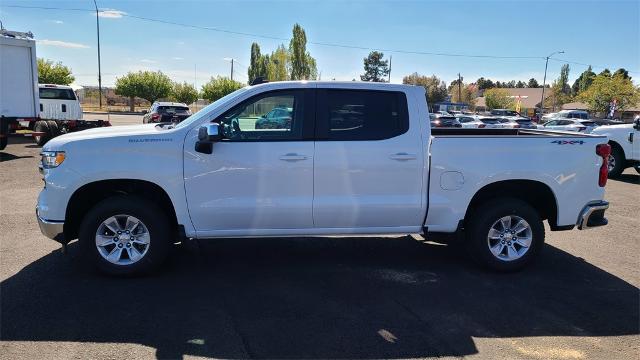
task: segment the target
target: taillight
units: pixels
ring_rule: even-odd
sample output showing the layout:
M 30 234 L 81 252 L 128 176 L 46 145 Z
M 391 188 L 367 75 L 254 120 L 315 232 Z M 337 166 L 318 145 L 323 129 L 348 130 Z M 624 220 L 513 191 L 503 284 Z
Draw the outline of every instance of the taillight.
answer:
M 520 125 L 518 124 L 516 124 L 512 127 L 515 128 L 520 128 Z
M 586 127 L 578 127 L 578 130 L 579 132 L 587 130 L 586 129 Z
M 478 128 L 484 128 L 487 126 L 484 124 L 480 124 L 479 123 Z
M 151 119 L 153 120 L 157 120 L 161 117 L 160 116 L 159 114 L 152 114 L 152 115 Z
M 600 187 L 605 187 L 608 177 L 608 159 L 611 153 L 611 146 L 608 144 L 598 144 L 596 147 L 596 154 L 602 158 L 602 162 L 601 166 L 599 170 L 599 178 L 598 183 Z

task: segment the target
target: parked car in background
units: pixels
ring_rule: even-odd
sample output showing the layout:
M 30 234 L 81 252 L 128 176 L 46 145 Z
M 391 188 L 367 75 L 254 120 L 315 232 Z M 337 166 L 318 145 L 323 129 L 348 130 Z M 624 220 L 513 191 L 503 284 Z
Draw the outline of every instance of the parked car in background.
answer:
M 634 167 L 637 172 L 640 173 L 640 116 L 636 116 L 633 124 L 627 124 L 608 126 L 600 126 L 591 133 L 595 135 L 604 135 L 608 137 L 611 148 L 611 154 L 608 163 L 609 176 L 613 178 L 618 177 L 627 167 Z
M 154 102 L 148 112 L 143 115 L 143 123 L 178 123 L 192 115 L 188 106 L 184 103 L 168 102 Z
M 477 118 L 478 117 L 467 115 L 456 115 L 456 119 L 460 122 L 463 128 L 485 128 L 486 124 Z
M 519 128 L 530 129 L 537 129 L 537 124 L 535 124 L 530 118 L 526 118 L 522 117 L 524 118 L 519 118 L 511 120 L 509 121 L 513 121 L 516 122 L 519 126 Z
M 513 110 L 505 109 L 494 109 L 490 111 L 490 115 L 497 117 L 521 117 L 520 113 L 517 112 Z
M 450 127 L 461 128 L 462 124 L 453 116 L 446 116 L 438 114 L 430 114 L 430 122 L 432 127 Z
M 595 122 L 589 120 L 569 119 L 562 118 L 560 119 L 555 119 L 538 126 L 539 129 L 551 130 L 570 131 L 574 131 L 578 132 L 589 133 L 593 130 L 598 126 Z
M 587 120 L 590 118 L 588 112 L 584 110 L 562 110 L 557 113 L 556 112 L 555 118 L 561 118 L 578 119 Z
M 258 119 L 255 123 L 255 129 L 290 129 L 292 120 L 293 112 L 293 108 L 276 107 Z M 349 118 L 349 114 L 353 110 L 347 110 L 342 112 L 338 118 L 342 120 Z
M 484 128 L 501 128 L 503 127 L 500 118 L 488 116 L 476 116 L 477 119 L 485 125 Z

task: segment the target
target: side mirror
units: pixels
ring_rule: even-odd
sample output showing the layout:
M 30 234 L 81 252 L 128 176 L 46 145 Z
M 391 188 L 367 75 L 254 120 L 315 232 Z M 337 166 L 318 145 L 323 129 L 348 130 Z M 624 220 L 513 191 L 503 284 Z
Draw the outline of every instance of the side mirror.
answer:
M 216 123 L 212 123 L 200 127 L 198 133 L 198 137 L 199 141 L 216 142 L 222 140 L 222 130 L 220 124 Z
M 216 123 L 212 123 L 200 127 L 198 131 L 198 140 L 195 145 L 195 151 L 198 152 L 208 154 L 212 154 L 213 148 L 213 143 L 222 140 L 222 130 L 220 124 Z
M 640 131 L 640 118 L 639 118 L 634 121 L 634 127 L 633 125 L 634 129 L 635 129 Z

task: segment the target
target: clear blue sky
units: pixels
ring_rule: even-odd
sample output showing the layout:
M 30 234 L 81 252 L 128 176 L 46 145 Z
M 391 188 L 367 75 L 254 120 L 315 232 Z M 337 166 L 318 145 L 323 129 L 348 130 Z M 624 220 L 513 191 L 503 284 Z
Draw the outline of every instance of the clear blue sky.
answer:
M 236 78 L 245 82 L 251 42 L 259 42 L 263 52 L 270 52 L 284 41 L 176 26 L 120 16 L 121 12 L 131 15 L 233 31 L 289 39 L 294 22 L 304 26 L 308 41 L 360 46 L 365 48 L 509 56 L 545 56 L 557 50 L 566 51 L 557 58 L 593 65 L 597 73 L 607 66 L 612 70 L 625 67 L 638 85 L 640 78 L 640 1 L 445 1 L 352 1 L 348 2 L 328 1 L 123 1 L 97 0 L 100 9 L 113 9 L 100 17 L 103 83 L 111 87 L 117 77 L 129 71 L 142 69 L 161 70 L 176 80 L 194 82 L 199 86 L 211 76 L 229 74 L 229 62 L 223 58 L 237 58 Z M 72 68 L 79 85 L 97 85 L 95 12 L 14 8 L 6 5 L 93 9 L 93 1 L 35 1 L 1 0 L 0 19 L 8 30 L 32 31 L 39 42 L 37 49 L 38 56 L 62 62 Z M 392 55 L 392 82 L 400 82 L 403 76 L 415 72 L 428 75 L 435 74 L 449 83 L 460 72 L 467 83 L 481 76 L 495 80 L 527 80 L 534 76 L 541 84 L 544 67 L 543 59 L 495 59 L 452 57 L 385 52 L 385 59 Z M 323 79 L 350 80 L 362 74 L 362 60 L 370 50 L 308 44 L 308 50 L 315 57 Z M 562 62 L 549 61 L 548 83 L 557 77 Z M 571 64 L 571 81 L 587 67 Z

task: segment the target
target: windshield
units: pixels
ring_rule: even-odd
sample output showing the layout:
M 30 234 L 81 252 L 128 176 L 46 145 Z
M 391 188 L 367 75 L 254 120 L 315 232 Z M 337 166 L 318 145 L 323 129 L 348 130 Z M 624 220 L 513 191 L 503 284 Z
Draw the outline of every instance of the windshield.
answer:
M 175 126 L 176 129 L 188 126 L 201 119 L 205 116 L 209 114 L 212 110 L 228 101 L 230 99 L 235 97 L 248 90 L 250 87 L 243 87 L 215 101 L 186 119 Z
M 76 100 L 75 94 L 72 89 L 50 88 L 39 88 L 39 98 L 42 99 L 68 100 Z

